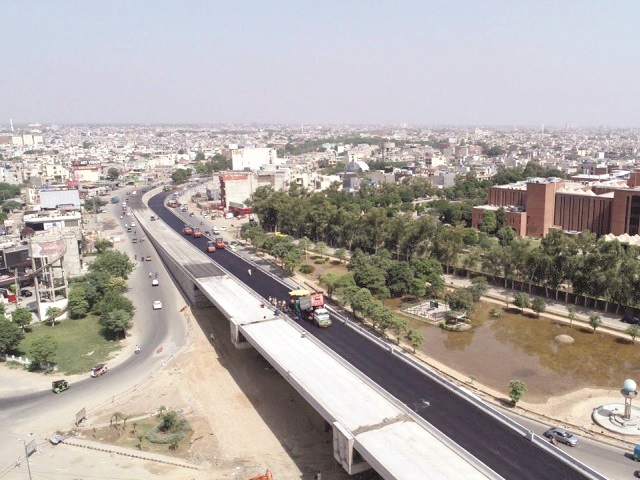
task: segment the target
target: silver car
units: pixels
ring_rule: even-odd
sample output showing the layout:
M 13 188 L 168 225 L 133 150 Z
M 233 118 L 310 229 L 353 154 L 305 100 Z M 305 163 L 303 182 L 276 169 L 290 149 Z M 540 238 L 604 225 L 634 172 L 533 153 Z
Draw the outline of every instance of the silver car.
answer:
M 577 446 L 578 442 L 578 438 L 570 432 L 562 428 L 554 427 L 545 432 L 544 436 L 548 438 L 554 439 L 559 442 L 573 447 Z

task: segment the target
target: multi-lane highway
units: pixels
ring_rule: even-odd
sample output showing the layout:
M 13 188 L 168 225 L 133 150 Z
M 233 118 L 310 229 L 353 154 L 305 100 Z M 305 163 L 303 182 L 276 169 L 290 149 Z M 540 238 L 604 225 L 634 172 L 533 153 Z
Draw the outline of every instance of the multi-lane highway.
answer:
M 417 413 L 454 441 L 503 477 L 523 479 L 556 478 L 568 479 L 585 478 L 580 473 L 530 442 L 438 383 L 432 380 L 347 326 L 335 322 L 331 329 L 309 329 L 313 335 L 391 394 L 408 406 L 424 405 L 427 401 L 430 407 L 417 409 Z M 264 298 L 271 296 L 281 299 L 287 299 L 289 288 L 265 273 L 256 269 L 233 252 L 222 250 L 209 254 L 213 260 Z M 185 223 L 164 206 L 165 194 L 158 194 L 150 199 L 149 206 L 156 214 L 180 234 Z M 207 239 L 185 236 L 185 240 L 204 250 Z

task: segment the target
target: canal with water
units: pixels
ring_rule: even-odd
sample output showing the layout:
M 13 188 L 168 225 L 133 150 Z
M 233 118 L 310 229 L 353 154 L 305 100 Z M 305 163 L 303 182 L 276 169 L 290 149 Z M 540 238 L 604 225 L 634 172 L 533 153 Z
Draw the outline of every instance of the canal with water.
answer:
M 481 302 L 476 304 L 476 310 L 470 318 L 473 328 L 465 332 L 450 332 L 414 319 L 409 320 L 410 328 L 422 330 L 424 337 L 424 343 L 421 349 L 425 354 L 475 380 L 496 390 L 506 392 L 509 381 L 516 378 L 524 381 L 528 389 L 526 399 L 530 402 L 544 402 L 550 397 L 558 396 L 584 387 L 601 388 L 618 388 L 626 378 L 640 379 L 640 340 L 631 345 L 630 340 L 616 338 L 581 327 L 564 325 L 545 319 L 522 315 L 513 310 L 502 312 L 501 318 L 492 318 L 489 312 L 497 306 Z M 571 344 L 560 344 L 554 338 L 561 334 L 568 334 L 576 341 Z

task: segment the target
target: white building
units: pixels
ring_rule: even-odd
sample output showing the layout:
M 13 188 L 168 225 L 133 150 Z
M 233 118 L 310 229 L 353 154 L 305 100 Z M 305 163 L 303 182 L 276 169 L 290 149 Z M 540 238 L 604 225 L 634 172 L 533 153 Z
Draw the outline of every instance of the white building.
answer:
M 241 148 L 243 149 L 232 150 L 232 170 L 237 171 L 250 170 L 252 171 L 257 170 L 266 165 L 280 165 L 285 161 L 277 158 L 277 151 L 272 148 Z

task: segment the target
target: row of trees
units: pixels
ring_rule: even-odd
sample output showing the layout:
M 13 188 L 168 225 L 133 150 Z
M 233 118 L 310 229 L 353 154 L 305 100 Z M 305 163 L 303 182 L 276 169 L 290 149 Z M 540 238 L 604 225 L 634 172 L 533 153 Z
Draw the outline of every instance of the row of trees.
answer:
M 287 193 L 274 191 L 268 187 L 260 187 L 250 201 L 266 230 L 279 230 L 297 237 L 304 237 L 353 251 L 360 249 L 371 254 L 387 250 L 393 258 L 411 262 L 416 258 L 431 257 L 442 263 L 447 271 L 460 267 L 503 278 L 505 287 L 514 287 L 517 281 L 523 291 L 527 283 L 530 291 L 534 284 L 556 292 L 561 288 L 579 295 L 602 298 L 607 305 L 614 302 L 618 306 L 640 306 L 640 277 L 636 274 L 640 269 L 640 248 L 606 241 L 587 231 L 574 237 L 554 229 L 538 244 L 514 236 L 510 228 L 499 227 L 500 218 L 496 218 L 496 223 L 485 227 L 484 233 L 460 224 L 444 225 L 436 218 L 440 212 L 415 218 L 412 214 L 402 210 L 401 192 L 410 192 L 416 185 L 410 182 L 399 186 L 385 186 L 372 190 L 366 188 L 354 196 L 336 189 L 313 193 L 296 190 Z M 495 231 L 498 239 L 491 238 L 488 234 Z
M 359 287 L 352 273 L 341 275 L 330 272 L 319 276 L 319 282 L 326 287 L 327 293 L 331 298 L 337 292 L 341 297 L 342 303 L 350 307 L 356 319 L 368 320 L 373 328 L 385 336 L 388 331 L 393 331 L 398 344 L 406 333 L 414 350 L 423 343 L 423 337 L 420 331 L 408 330 L 408 323 L 407 319 L 396 314 L 373 295 L 370 289 Z

